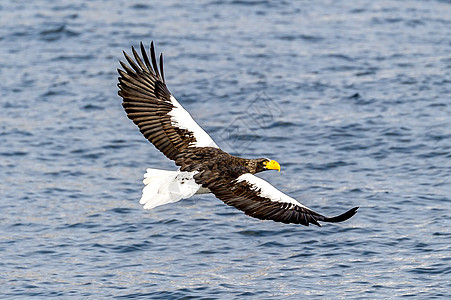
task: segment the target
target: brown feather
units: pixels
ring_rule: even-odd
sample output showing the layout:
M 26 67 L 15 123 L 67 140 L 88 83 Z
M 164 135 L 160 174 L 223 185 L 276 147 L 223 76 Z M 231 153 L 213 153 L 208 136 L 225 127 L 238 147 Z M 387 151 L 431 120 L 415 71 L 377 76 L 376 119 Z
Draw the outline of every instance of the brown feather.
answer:
M 163 57 L 160 55 L 159 64 L 159 71 L 156 57 L 154 45 L 152 41 L 150 49 L 150 60 L 142 43 L 140 45 L 141 57 L 134 47 L 132 47 L 132 54 L 133 58 L 124 52 L 124 56 L 127 63 L 121 62 L 122 70 L 118 68 L 119 80 L 119 89 L 118 93 L 123 99 L 123 106 L 129 118 L 137 125 L 144 136 L 170 159 L 172 159 L 184 149 L 196 143 L 193 133 L 188 130 L 177 127 L 172 123 L 171 118 L 168 114 L 174 107 L 171 102 L 171 94 L 164 82 L 163 61 Z

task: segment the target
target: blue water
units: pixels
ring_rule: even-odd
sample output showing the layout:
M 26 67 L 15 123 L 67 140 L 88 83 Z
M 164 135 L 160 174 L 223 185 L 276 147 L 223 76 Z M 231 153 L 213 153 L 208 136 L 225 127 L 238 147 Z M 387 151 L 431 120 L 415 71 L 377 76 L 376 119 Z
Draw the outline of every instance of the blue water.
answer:
M 406 297 L 421 299 L 449 299 L 451 294 L 451 1 L 260 1 L 160 1 L 38 1 L 30 2 L 6 0 L 0 6 L 0 298 L 122 299 L 395 299 Z M 355 206 L 361 206 L 356 216 L 341 224 L 324 224 L 323 228 L 288 225 L 253 219 L 207 194 L 145 212 L 138 203 L 146 167 L 175 169 L 174 165 L 148 143 L 123 112 L 116 85 L 122 50 L 153 40 L 165 56 L 166 80 L 171 91 L 219 145 L 231 153 L 249 157 L 269 157 L 282 163 L 282 173 L 270 172 L 261 175 L 283 191 L 323 214 L 335 215 Z

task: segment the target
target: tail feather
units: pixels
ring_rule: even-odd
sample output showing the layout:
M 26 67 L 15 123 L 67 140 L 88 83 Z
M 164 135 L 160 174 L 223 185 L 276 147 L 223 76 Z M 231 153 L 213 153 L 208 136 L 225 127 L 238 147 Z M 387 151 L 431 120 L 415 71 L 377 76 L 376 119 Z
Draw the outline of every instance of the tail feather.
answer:
M 173 203 L 185 198 L 191 197 L 193 195 L 198 191 L 201 186 L 196 183 L 193 178 L 195 172 L 169 171 L 149 168 L 144 176 L 143 184 L 147 185 L 143 188 L 142 196 L 140 200 L 140 204 L 144 205 L 143 209 L 151 209 L 164 204 Z

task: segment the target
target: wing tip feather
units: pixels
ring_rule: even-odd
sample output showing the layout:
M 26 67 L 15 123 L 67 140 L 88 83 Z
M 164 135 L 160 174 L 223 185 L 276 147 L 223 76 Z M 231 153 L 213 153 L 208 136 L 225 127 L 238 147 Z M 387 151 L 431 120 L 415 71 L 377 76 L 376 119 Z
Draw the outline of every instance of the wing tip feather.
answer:
M 351 209 L 340 215 L 333 217 L 326 218 L 322 221 L 327 222 L 333 222 L 333 223 L 346 221 L 356 214 L 359 207 L 355 207 Z

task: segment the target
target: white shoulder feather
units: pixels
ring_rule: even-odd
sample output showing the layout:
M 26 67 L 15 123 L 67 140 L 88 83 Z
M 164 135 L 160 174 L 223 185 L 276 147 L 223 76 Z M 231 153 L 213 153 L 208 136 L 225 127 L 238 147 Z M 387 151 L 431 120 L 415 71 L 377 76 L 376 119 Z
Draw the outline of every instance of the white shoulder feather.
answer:
M 281 192 L 269 183 L 266 181 L 256 176 L 249 173 L 245 173 L 237 178 L 237 182 L 245 181 L 249 185 L 251 189 L 257 192 L 258 196 L 267 198 L 274 202 L 289 203 L 305 208 L 310 209 L 303 205 L 293 198 Z
M 171 117 L 172 125 L 185 130 L 192 132 L 196 140 L 196 142 L 189 146 L 202 147 L 212 147 L 219 148 L 209 135 L 197 124 L 191 116 L 181 105 L 175 98 L 172 94 L 170 98 L 172 105 L 175 107 L 168 113 Z

